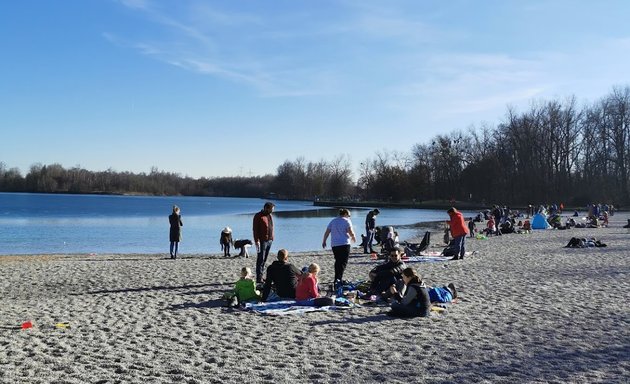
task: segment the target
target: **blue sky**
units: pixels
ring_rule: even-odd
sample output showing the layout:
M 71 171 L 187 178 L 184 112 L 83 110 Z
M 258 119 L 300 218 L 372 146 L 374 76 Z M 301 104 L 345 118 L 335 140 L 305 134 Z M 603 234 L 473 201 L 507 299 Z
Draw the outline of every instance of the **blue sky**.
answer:
M 630 12 L 629 1 L 369 1 L 330 1 L 62 0 L 3 1 L 0 7 L 0 128 L 2 132 L 1 161 L 26 173 L 32 163 L 59 163 L 68 168 L 77 165 L 92 170 L 149 172 L 151 167 L 196 177 L 274 174 L 278 165 L 301 156 L 308 161 L 329 160 L 344 155 L 356 165 L 380 152 L 409 152 L 414 144 L 428 142 L 434 135 L 502 121 L 508 104 L 524 110 L 535 100 L 576 96 L 581 103 L 593 102 L 607 94 L 615 85 L 630 85 L 630 31 L 627 19 Z

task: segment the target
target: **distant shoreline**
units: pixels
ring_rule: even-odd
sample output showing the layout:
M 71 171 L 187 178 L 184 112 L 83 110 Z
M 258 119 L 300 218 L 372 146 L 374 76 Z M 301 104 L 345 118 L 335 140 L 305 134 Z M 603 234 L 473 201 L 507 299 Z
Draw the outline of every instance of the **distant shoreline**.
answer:
M 487 204 L 460 202 L 450 202 L 446 201 L 442 202 L 438 201 L 426 202 L 419 202 L 415 203 L 411 202 L 394 202 L 372 201 L 327 200 L 314 200 L 312 204 L 316 206 L 333 207 L 352 207 L 371 208 L 375 207 L 382 208 L 424 209 L 447 209 L 454 206 L 459 209 L 466 210 L 481 210 L 489 208 Z M 525 208 L 516 208 L 520 210 Z

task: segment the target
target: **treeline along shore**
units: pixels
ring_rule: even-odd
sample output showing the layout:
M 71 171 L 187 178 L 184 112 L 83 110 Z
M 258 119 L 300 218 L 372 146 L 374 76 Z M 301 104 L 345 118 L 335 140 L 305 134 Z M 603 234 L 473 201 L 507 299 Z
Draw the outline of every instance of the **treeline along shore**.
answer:
M 90 171 L 77 166 L 68 169 L 59 164 L 33 164 L 25 177 L 18 168 L 10 168 L 0 161 L 0 192 L 80 193 L 103 193 L 251 197 L 274 196 L 278 198 L 329 201 L 377 201 L 393 204 L 408 202 L 439 201 L 490 202 L 514 206 L 555 202 L 570 206 L 582 207 L 591 202 L 607 202 L 621 208 L 630 202 L 630 86 L 615 87 L 606 95 L 596 101 L 579 105 L 574 96 L 558 100 L 534 100 L 528 110 L 517 111 L 509 106 L 503 118 L 493 125 L 489 123 L 436 136 L 423 143 L 411 144 L 411 152 L 389 152 L 378 144 L 368 154 L 369 158 L 361 162 L 355 174 L 350 159 L 343 155 L 330 160 L 308 161 L 302 157 L 279 164 L 275 173 L 261 176 L 194 178 L 153 168 L 147 173 L 118 172 L 114 170 Z

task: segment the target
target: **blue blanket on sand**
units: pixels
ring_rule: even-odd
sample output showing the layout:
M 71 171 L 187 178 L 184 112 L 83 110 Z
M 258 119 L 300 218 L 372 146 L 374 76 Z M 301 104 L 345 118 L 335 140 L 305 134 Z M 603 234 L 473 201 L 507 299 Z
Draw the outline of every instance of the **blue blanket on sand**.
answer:
M 295 300 L 286 300 L 273 302 L 255 303 L 245 303 L 245 309 L 250 310 L 261 314 L 278 316 L 302 314 L 310 312 L 321 311 L 327 311 L 343 309 L 348 309 L 357 305 L 348 301 L 348 300 L 341 298 L 337 298 L 336 302 L 343 305 L 326 306 L 320 307 L 299 305 Z
M 428 252 L 424 252 L 417 256 L 412 256 L 403 258 L 402 261 L 406 263 L 419 262 L 442 262 L 451 260 L 452 256 L 442 256 L 440 252 L 430 251 Z M 383 260 L 364 259 L 356 260 L 350 259 L 349 263 L 356 264 L 366 264 L 383 263 Z M 473 252 L 465 252 L 465 256 L 469 256 L 475 253 Z

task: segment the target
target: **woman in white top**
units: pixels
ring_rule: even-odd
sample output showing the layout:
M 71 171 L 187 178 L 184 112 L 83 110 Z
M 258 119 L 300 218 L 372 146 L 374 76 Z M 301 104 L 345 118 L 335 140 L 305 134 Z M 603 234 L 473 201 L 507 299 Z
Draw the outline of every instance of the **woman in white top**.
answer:
M 350 219 L 350 213 L 347 209 L 343 208 L 339 210 L 339 216 L 333 219 L 328 225 L 323 237 L 322 247 L 326 249 L 326 244 L 328 236 L 331 235 L 331 245 L 335 260 L 335 283 L 342 281 L 343 275 L 348 262 L 351 246 L 352 243 L 356 242 L 355 234 L 353 230 L 352 223 Z

